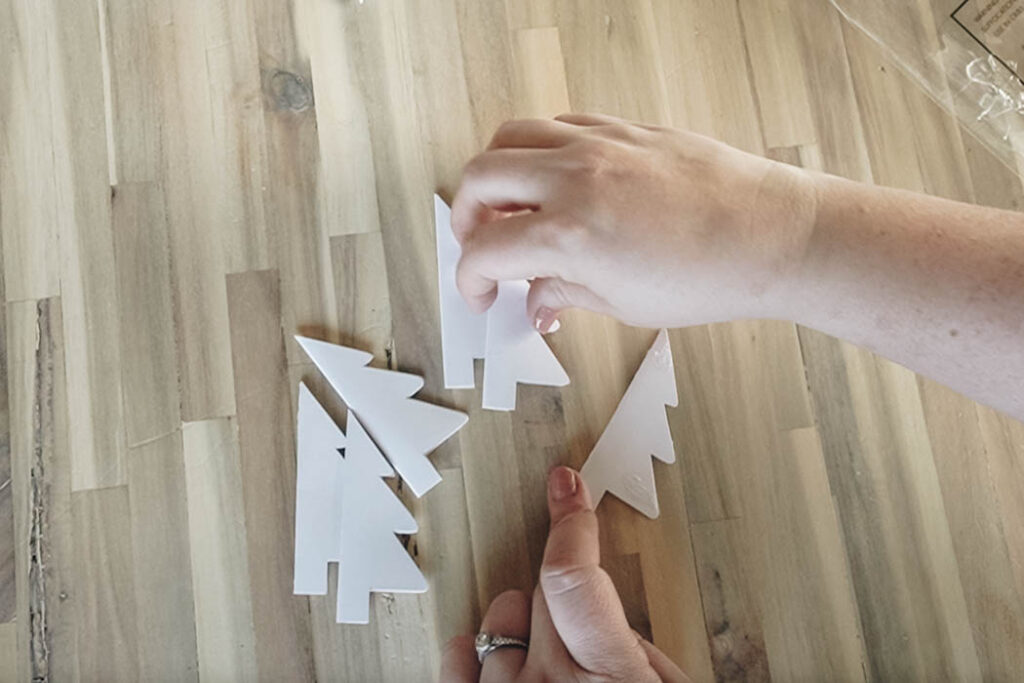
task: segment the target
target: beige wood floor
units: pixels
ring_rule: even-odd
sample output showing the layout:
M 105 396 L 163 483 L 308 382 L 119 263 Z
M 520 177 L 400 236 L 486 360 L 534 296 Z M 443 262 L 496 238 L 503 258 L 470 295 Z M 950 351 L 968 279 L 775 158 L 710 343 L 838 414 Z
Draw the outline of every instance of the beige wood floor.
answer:
M 430 680 L 444 639 L 474 630 L 488 601 L 503 589 L 533 585 L 545 536 L 544 477 L 552 463 L 582 464 L 654 334 L 577 314 L 550 340 L 574 380 L 568 389 L 523 388 L 513 415 L 480 412 L 478 394 L 442 390 L 431 203 L 435 187 L 450 198 L 464 162 L 509 117 L 592 110 L 692 128 L 775 158 L 860 179 L 1004 207 L 1020 207 L 1021 182 L 960 131 L 823 0 L 280 0 L 0 0 L 0 189 L 5 353 L 0 470 L 0 680 Z M 748 322 L 672 332 L 681 403 L 670 415 L 680 462 L 656 467 L 663 516 L 650 522 L 611 499 L 601 509 L 604 558 L 633 621 L 696 680 L 1009 680 L 1024 671 L 1024 427 L 865 352 L 788 323 Z M 445 481 L 419 502 L 405 495 L 422 528 L 408 544 L 432 584 L 426 596 L 377 596 L 367 628 L 333 624 L 333 597 L 308 599 L 290 595 L 294 472 L 293 419 L 296 382 L 316 375 L 290 337 L 297 330 L 373 350 L 380 364 L 424 374 L 429 398 L 470 411 L 470 425 L 433 457 Z

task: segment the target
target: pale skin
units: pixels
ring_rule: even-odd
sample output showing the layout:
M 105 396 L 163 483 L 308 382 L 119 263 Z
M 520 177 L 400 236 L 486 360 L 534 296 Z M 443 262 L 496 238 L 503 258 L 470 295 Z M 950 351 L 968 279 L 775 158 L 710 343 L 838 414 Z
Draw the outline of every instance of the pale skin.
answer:
M 1024 421 L 1024 215 L 866 185 L 773 162 L 692 133 L 595 115 L 573 114 L 550 120 L 513 121 L 501 126 L 487 150 L 470 162 L 452 206 L 453 227 L 464 249 L 457 276 L 461 293 L 476 311 L 490 307 L 501 279 L 532 279 L 527 313 L 542 332 L 548 332 L 562 311 L 579 307 L 644 327 L 678 327 L 751 318 L 789 320 L 860 345 Z M 442 681 L 564 680 L 684 680 L 656 648 L 616 626 L 623 609 L 609 581 L 599 593 L 578 592 L 577 600 L 600 612 L 558 613 L 543 570 L 531 607 L 523 598 L 500 596 L 487 612 L 483 625 L 523 625 L 523 612 L 532 613 L 529 654 L 507 648 L 489 655 L 482 670 L 469 668 L 472 642 L 454 641 L 446 650 Z M 553 523 L 548 546 L 585 545 L 589 552 L 570 558 L 578 572 L 597 572 L 596 518 L 585 527 L 555 523 L 558 506 L 549 497 Z M 594 641 L 644 655 L 625 659 L 633 669 L 590 659 L 580 644 Z M 564 539 L 573 528 L 580 538 Z

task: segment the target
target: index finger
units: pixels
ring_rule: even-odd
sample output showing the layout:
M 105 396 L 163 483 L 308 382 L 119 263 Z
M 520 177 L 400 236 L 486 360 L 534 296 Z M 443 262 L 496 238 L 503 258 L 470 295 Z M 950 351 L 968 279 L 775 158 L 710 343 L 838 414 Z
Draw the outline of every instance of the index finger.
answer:
M 464 244 L 456 275 L 458 289 L 472 310 L 479 313 L 489 308 L 497 293 L 497 282 L 505 280 L 518 280 L 555 276 L 560 268 L 554 227 L 550 226 L 548 218 L 543 212 L 529 212 L 486 223 L 478 227 Z
M 565 646 L 576 662 L 589 671 L 614 677 L 643 669 L 648 663 L 647 657 L 628 624 L 620 598 L 609 576 L 599 565 L 598 525 L 591 498 L 578 472 L 560 466 L 549 475 L 548 504 L 551 517 L 551 526 L 540 573 L 540 582 L 551 618 Z

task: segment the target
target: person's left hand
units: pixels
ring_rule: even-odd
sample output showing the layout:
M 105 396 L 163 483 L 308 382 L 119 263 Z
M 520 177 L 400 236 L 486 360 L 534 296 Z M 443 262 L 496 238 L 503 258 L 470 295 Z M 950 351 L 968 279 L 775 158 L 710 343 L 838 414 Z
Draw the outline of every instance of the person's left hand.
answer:
M 505 683 L 515 681 L 662 681 L 681 682 L 689 680 L 667 656 L 629 627 L 620 599 L 608 574 L 599 565 L 598 524 L 589 493 L 578 473 L 564 466 L 552 470 L 548 483 L 548 504 L 552 521 L 538 584 L 531 601 L 522 591 L 506 591 L 492 602 L 481 624 L 481 632 L 521 639 L 529 643 L 528 650 L 512 647 L 499 648 L 486 656 L 482 665 L 478 663 L 473 636 L 458 636 L 447 643 L 442 658 L 440 680 L 444 683 Z

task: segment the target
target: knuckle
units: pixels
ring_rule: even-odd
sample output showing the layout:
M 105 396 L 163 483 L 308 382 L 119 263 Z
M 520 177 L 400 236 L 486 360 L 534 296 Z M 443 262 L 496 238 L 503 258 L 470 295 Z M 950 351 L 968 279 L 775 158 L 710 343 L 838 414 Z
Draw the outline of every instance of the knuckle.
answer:
M 635 126 L 623 123 L 612 123 L 603 127 L 604 131 L 610 137 L 622 140 L 635 140 L 637 135 Z
M 492 144 L 496 144 L 508 137 L 518 128 L 519 124 L 518 120 L 509 120 L 500 124 L 496 130 L 492 140 Z
M 487 152 L 475 156 L 466 163 L 463 173 L 464 180 L 478 178 L 484 172 L 488 162 Z
M 575 143 L 571 152 L 571 168 L 576 182 L 594 182 L 602 176 L 610 163 L 608 146 L 607 142 L 594 138 L 588 138 Z
M 555 563 L 541 567 L 540 582 L 546 595 L 563 596 L 584 591 L 595 584 L 599 577 L 601 569 L 595 565 L 585 564 L 565 564 Z
M 457 635 L 448 640 L 444 645 L 442 649 L 442 658 L 450 653 L 459 651 L 472 646 L 472 636 L 464 635 Z
M 558 253 L 569 255 L 580 253 L 584 248 L 588 235 L 587 222 L 573 212 L 563 212 L 553 217 L 545 227 L 546 238 L 550 249 Z

